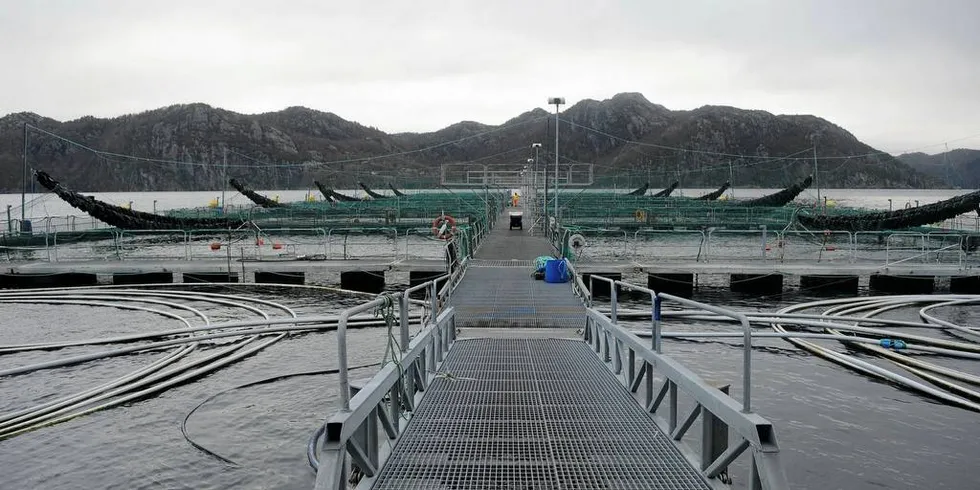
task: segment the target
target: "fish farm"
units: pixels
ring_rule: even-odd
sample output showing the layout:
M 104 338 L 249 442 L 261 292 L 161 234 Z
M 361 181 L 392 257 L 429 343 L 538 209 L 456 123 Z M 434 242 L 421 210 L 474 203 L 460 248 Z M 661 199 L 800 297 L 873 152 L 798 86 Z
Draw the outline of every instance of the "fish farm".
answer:
M 557 192 L 537 176 L 513 169 L 485 170 L 464 182 L 445 179 L 438 188 L 408 191 L 388 183 L 382 191 L 360 183 L 362 194 L 314 182 L 321 195 L 289 203 L 261 193 L 240 176 L 227 183 L 252 204 L 142 212 L 87 196 L 42 170 L 34 172 L 36 182 L 91 219 L 92 227 L 34 226 L 10 218 L 0 240 L 0 303 L 140 311 L 180 322 L 176 329 L 105 333 L 98 337 L 0 341 L 0 378 L 9 386 L 32 377 L 152 353 L 164 356 L 100 384 L 41 399 L 21 395 L 0 414 L 0 444 L 14 444 L 93 416 L 160 402 L 163 394 L 254 361 L 263 352 L 303 337 L 319 369 L 259 379 L 194 398 L 178 428 L 181 447 L 224 469 L 193 478 L 233 488 L 229 475 L 243 466 L 240 454 L 195 437 L 194 418 L 220 395 L 296 377 L 330 375 L 330 382 L 304 392 L 331 393 L 318 417 L 300 416 L 303 432 L 300 486 L 321 490 L 410 488 L 633 489 L 788 489 L 802 475 L 797 420 L 767 413 L 789 402 L 765 400 L 773 391 L 771 355 L 785 342 L 808 356 L 883 383 L 861 389 L 919 395 L 966 418 L 980 411 L 977 376 L 951 361 L 978 359 L 980 333 L 960 320 L 943 318 L 934 310 L 980 302 L 980 261 L 975 253 L 980 231 L 961 215 L 978 210 L 980 190 L 935 203 L 889 211 L 848 208 L 799 198 L 814 182 L 808 177 L 761 198 L 727 198 L 730 182 L 697 197 L 673 196 L 679 185 L 614 192 L 567 180 Z M 757 311 L 742 311 L 694 298 L 708 282 L 757 299 Z M 682 341 L 704 350 L 725 340 L 713 355 L 727 363 L 711 375 L 700 373 Z M 778 298 L 790 289 L 838 298 L 785 305 Z M 358 339 L 361 331 L 378 331 L 373 348 L 384 353 L 380 363 Z M 920 307 L 916 320 L 896 319 L 882 313 Z M 297 305 L 259 295 L 259 286 L 269 287 Z M 330 314 L 303 312 L 317 307 L 330 297 Z M 211 321 L 206 309 L 219 309 L 232 317 Z M 112 485 L 114 480 L 92 474 L 87 481 Z M 318 366 L 324 358 L 337 362 L 335 367 Z M 879 296 L 858 296 L 863 288 Z

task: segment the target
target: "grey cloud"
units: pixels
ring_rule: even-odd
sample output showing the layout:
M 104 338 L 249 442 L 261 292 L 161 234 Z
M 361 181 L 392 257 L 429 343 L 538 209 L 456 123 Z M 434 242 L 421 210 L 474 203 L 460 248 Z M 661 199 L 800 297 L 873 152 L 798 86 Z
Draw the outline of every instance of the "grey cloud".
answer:
M 980 15 L 980 2 L 965 0 L 885 0 L 607 1 L 599 0 L 399 1 L 332 2 L 299 0 L 286 3 L 263 1 L 133 1 L 0 0 L 0 54 L 10 75 L 0 79 L 0 113 L 28 110 L 63 119 L 89 114 L 111 115 L 180 102 L 201 101 L 243 112 L 265 111 L 299 103 L 389 130 L 431 130 L 464 119 L 496 123 L 540 104 L 549 96 L 604 98 L 618 91 L 641 91 L 654 101 L 678 110 L 704 104 L 729 104 L 778 112 L 813 113 L 838 123 L 874 145 L 893 152 L 980 132 L 980 98 L 973 86 L 980 77 L 980 35 L 972 24 Z M 960 145 L 980 147 L 980 139 L 961 141 Z

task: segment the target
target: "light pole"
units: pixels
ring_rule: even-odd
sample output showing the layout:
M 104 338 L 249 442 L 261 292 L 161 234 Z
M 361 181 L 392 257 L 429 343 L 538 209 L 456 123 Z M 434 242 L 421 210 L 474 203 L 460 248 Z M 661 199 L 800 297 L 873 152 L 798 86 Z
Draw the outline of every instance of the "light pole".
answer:
M 536 180 L 538 172 L 538 156 L 539 148 L 541 148 L 541 143 L 534 143 L 530 146 L 534 151 L 534 163 L 533 167 L 534 171 L 534 199 L 537 199 L 537 184 Z M 545 185 L 545 192 L 543 204 L 543 215 L 546 221 L 544 224 L 545 234 L 547 237 L 547 185 Z
M 227 176 L 227 145 L 223 149 L 222 181 L 221 208 L 220 214 L 224 214 L 226 206 L 225 201 L 225 190 L 228 185 Z
M 529 180 L 527 173 L 529 171 L 534 172 L 534 161 L 531 157 L 526 160 L 527 165 L 524 166 L 524 170 L 522 173 L 522 180 L 524 188 L 523 192 L 524 192 L 523 200 L 526 202 L 534 202 L 527 200 L 533 199 L 536 193 L 536 189 L 534 189 L 533 174 Z M 528 209 L 533 209 L 533 205 Z M 522 206 L 522 208 L 527 208 L 526 206 Z
M 23 159 L 23 175 L 21 195 L 21 223 L 19 232 L 24 232 L 24 223 L 26 219 L 26 198 L 28 175 L 28 123 L 24 122 L 24 136 Z
M 559 153 L 558 149 L 559 139 L 559 106 L 565 104 L 565 99 L 562 97 L 553 97 L 548 100 L 549 105 L 553 103 L 556 107 L 555 120 L 555 148 L 554 146 L 555 157 L 554 194 L 554 214 L 557 225 L 558 215 L 558 184 L 559 162 Z
M 817 140 L 819 136 L 819 133 L 815 133 L 812 135 L 813 165 L 813 179 L 814 185 L 816 189 L 817 199 L 818 206 L 819 206 L 821 197 L 820 194 L 819 175 L 817 155 Z

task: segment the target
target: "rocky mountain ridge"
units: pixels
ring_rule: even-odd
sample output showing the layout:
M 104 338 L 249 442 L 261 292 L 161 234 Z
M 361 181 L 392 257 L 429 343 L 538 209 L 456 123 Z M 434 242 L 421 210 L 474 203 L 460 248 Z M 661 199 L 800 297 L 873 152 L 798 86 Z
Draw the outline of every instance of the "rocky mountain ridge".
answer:
M 956 149 L 933 155 L 919 152 L 902 154 L 897 158 L 919 172 L 932 177 L 949 187 L 968 189 L 975 189 L 980 188 L 980 150 L 966 149 Z
M 247 115 L 201 104 L 184 104 L 112 118 L 86 117 L 64 123 L 32 113 L 15 113 L 0 118 L 0 192 L 20 192 L 26 123 L 28 166 L 46 170 L 72 188 L 88 191 L 200 190 L 220 189 L 226 177 L 240 177 L 256 188 L 308 188 L 314 179 L 339 187 L 351 187 L 359 180 L 373 186 L 430 187 L 439 185 L 440 164 L 462 162 L 521 165 L 532 155 L 531 143 L 541 142 L 539 158 L 546 162 L 554 160 L 554 114 L 536 108 L 497 126 L 464 121 L 430 133 L 388 133 L 341 118 L 334 114 L 296 106 L 275 112 Z M 593 163 L 598 184 L 665 186 L 678 179 L 686 187 L 712 187 L 731 179 L 737 187 L 782 187 L 816 171 L 822 187 L 924 187 L 940 185 L 937 179 L 916 172 L 900 161 L 861 142 L 845 130 L 821 118 L 807 115 L 774 115 L 767 112 L 709 105 L 689 111 L 672 111 L 636 93 L 623 93 L 603 101 L 583 100 L 561 111 L 559 153 L 562 161 Z M 817 161 L 813 161 L 815 140 Z

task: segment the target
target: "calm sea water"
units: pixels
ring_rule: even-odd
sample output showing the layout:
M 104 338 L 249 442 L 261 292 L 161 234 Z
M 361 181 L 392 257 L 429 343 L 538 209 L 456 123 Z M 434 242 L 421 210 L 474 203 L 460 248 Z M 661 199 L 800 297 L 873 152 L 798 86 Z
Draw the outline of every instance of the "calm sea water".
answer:
M 305 460 L 306 438 L 337 407 L 337 376 L 300 377 L 231 392 L 207 404 L 190 419 L 187 431 L 196 441 L 242 465 L 234 468 L 195 450 L 182 437 L 179 424 L 187 412 L 210 395 L 245 382 L 282 374 L 337 366 L 333 333 L 294 335 L 247 359 L 157 396 L 0 441 L 0 489 L 151 488 L 311 488 L 314 477 Z M 812 356 L 778 340 L 764 340 L 754 354 L 754 408 L 774 423 L 790 481 L 797 489 L 980 489 L 975 465 L 980 451 L 979 416 L 857 374 Z M 2 304 L 0 344 L 97 337 L 121 333 L 158 330 L 172 324 L 150 314 L 100 307 Z M 164 356 L 164 352 L 151 352 L 0 379 L 0 414 L 22 408 L 119 377 Z M 741 351 L 736 342 L 721 341 L 701 342 L 667 341 L 664 349 L 710 381 L 740 384 Z M 945 190 L 822 190 L 841 205 L 887 208 L 889 198 L 894 206 L 937 201 L 962 192 Z M 304 314 L 330 314 L 358 301 L 330 294 L 287 292 L 241 286 L 221 290 L 281 302 Z M 751 311 L 772 310 L 813 298 L 793 291 L 765 298 L 732 295 L 720 284 L 706 283 L 698 291 L 696 299 Z M 159 210 L 174 207 L 203 206 L 215 193 L 96 194 L 99 198 L 148 210 L 155 199 Z M 378 362 L 384 353 L 384 329 L 364 329 L 351 333 L 351 366 Z M 102 348 L 78 348 L 69 350 L 0 356 L 0 369 Z M 976 306 L 942 310 L 942 316 L 965 325 L 975 325 L 980 318 Z M 40 216 L 74 212 L 55 198 L 40 198 L 31 209 Z M 194 302 L 217 321 L 244 316 L 239 310 Z M 941 364 L 980 376 L 977 362 L 940 359 Z M 667 323 L 665 329 L 726 329 L 718 325 Z M 301 200 L 306 191 L 282 191 L 281 200 Z M 889 312 L 894 318 L 915 319 L 914 309 Z M 735 198 L 763 195 L 767 190 L 738 190 Z M 0 204 L 20 201 L 20 196 L 0 196 Z M 310 278 L 325 285 L 336 281 L 334 277 Z M 352 377 L 369 377 L 374 371 L 365 368 Z M 687 190 L 686 195 L 698 195 L 702 190 Z M 735 486 L 744 489 L 744 477 Z
M 268 488 L 311 489 L 314 477 L 305 460 L 305 445 L 312 430 L 337 408 L 337 378 L 331 375 L 294 378 L 226 393 L 198 410 L 187 425 L 193 440 L 241 464 L 233 468 L 194 449 L 182 437 L 179 423 L 192 408 L 212 394 L 246 382 L 293 372 L 336 367 L 335 340 L 333 333 L 294 335 L 251 357 L 155 397 L 86 416 L 0 442 L 0 488 L 74 489 L 79 488 Z M 980 426 L 977 414 L 944 405 L 886 383 L 870 379 L 802 352 L 781 340 L 759 340 L 754 355 L 754 409 L 774 422 L 790 482 L 798 489 L 978 489 L 975 464 L 980 453 Z M 169 324 L 152 315 L 97 307 L 6 304 L 0 326 L 0 344 L 84 338 L 161 329 Z M 162 357 L 164 352 L 148 352 L 0 380 L 0 412 L 9 412 L 113 379 Z M 702 342 L 666 341 L 664 352 L 684 362 L 710 382 L 731 383 L 739 397 L 741 352 L 737 342 L 721 341 Z M 287 304 L 301 314 L 331 314 L 359 300 L 320 293 L 292 293 L 241 286 L 221 289 L 223 293 L 252 295 Z M 741 297 L 708 285 L 698 292 L 699 299 L 747 310 L 767 310 L 812 299 L 792 292 L 771 298 Z M 384 329 L 355 330 L 350 337 L 351 366 L 378 362 L 384 353 Z M 0 356 L 0 369 L 103 348 L 91 347 L 58 351 Z M 980 318 L 976 307 L 942 311 L 943 316 L 968 325 Z M 244 316 L 240 310 L 197 304 L 216 321 Z M 731 327 L 709 324 L 684 324 L 668 321 L 665 330 L 723 330 Z M 942 360 L 943 365 L 980 375 L 976 362 Z M 913 309 L 889 313 L 891 317 L 913 319 Z M 373 368 L 354 372 L 353 378 L 370 377 Z M 737 488 L 745 488 L 744 473 L 735 473 Z M 636 329 L 648 329 L 647 322 L 635 322 Z

